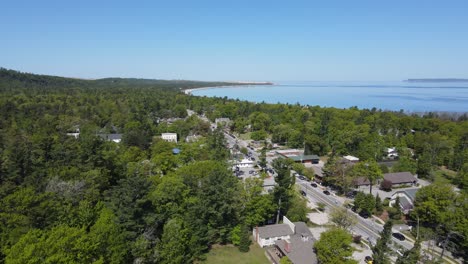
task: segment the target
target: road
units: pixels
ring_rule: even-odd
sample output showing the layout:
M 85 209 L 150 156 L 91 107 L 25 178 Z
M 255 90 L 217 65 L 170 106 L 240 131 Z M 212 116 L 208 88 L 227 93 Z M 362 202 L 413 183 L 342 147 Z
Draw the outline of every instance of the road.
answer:
M 360 235 L 366 240 L 372 244 L 375 244 L 380 235 L 378 234 L 383 230 L 383 226 L 375 221 L 372 217 L 365 219 L 348 209 L 347 209 L 350 213 L 355 214 L 358 221 L 351 229 L 352 233 Z M 326 210 L 329 211 L 334 208 L 344 207 L 342 200 L 338 199 L 334 194 L 330 195 L 325 195 L 320 187 L 315 188 L 310 185 L 310 182 L 304 181 L 296 178 L 296 184 L 300 186 L 300 188 L 306 192 L 306 197 L 316 202 L 322 202 L 327 206 Z M 396 246 L 389 246 L 395 251 L 401 251 L 398 247 L 408 250 L 413 247 L 413 243 L 407 240 L 401 241 L 393 237 L 392 240 Z M 226 132 L 224 132 L 225 137 L 230 147 L 232 147 L 237 144 L 240 147 L 248 147 L 248 143 L 245 141 L 232 136 Z M 257 161 L 259 160 L 259 153 L 251 149 L 248 150 Z M 267 158 L 267 167 L 271 168 L 271 158 Z M 445 257 L 444 260 L 448 263 L 456 263 Z M 436 248 L 436 252 L 441 250 L 440 248 Z M 392 230 L 392 232 L 398 232 L 398 230 Z

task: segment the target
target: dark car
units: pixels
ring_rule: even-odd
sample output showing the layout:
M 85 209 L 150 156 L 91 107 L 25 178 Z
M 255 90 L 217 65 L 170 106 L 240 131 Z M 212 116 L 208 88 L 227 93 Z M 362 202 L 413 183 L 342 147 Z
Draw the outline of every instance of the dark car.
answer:
M 311 183 L 311 186 L 317 188 L 319 186 L 315 183 Z
M 373 261 L 372 257 L 368 256 L 366 256 L 364 260 L 366 264 L 370 264 L 374 262 Z
M 306 192 L 302 190 L 300 192 L 302 196 L 306 196 Z
M 351 191 L 347 193 L 346 196 L 346 197 L 350 198 L 354 198 L 357 194 L 359 192 L 355 191 Z
M 253 161 L 257 160 L 253 157 L 250 159 Z
M 249 174 L 253 174 L 254 172 L 255 171 L 251 170 L 250 169 Z
M 301 180 L 305 180 L 306 178 L 304 176 L 300 175 L 299 178 Z
M 328 190 L 324 190 L 323 193 L 326 195 L 330 195 L 330 192 Z
M 401 241 L 404 241 L 405 240 L 405 236 L 400 233 L 392 233 L 392 236 Z
M 362 218 L 366 219 L 369 218 L 370 214 L 369 213 L 365 211 L 361 211 L 359 214 Z

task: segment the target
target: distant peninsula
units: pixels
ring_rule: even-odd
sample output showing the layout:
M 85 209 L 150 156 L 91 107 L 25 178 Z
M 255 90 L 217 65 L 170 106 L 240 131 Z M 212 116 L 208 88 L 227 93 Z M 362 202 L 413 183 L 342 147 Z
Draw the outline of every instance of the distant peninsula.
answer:
M 442 82 L 446 83 L 461 82 L 468 82 L 468 79 L 450 78 L 425 78 L 421 79 L 408 79 L 404 81 L 407 82 L 418 82 L 433 83 L 437 82 L 438 83 Z

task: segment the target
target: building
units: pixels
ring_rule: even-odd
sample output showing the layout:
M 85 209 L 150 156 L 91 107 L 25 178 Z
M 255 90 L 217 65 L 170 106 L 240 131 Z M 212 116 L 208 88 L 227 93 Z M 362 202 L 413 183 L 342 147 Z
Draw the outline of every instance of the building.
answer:
M 162 133 L 161 138 L 166 141 L 168 142 L 172 142 L 177 143 L 177 134 L 175 133 Z
M 283 224 L 269 225 L 261 227 L 256 227 L 253 231 L 253 235 L 257 243 L 262 247 L 268 247 L 267 252 L 275 263 L 279 263 L 282 257 L 286 256 L 295 264 L 316 264 L 317 260 L 316 256 L 312 249 L 315 241 L 309 229 L 305 223 L 301 222 L 291 222 L 287 217 L 283 217 Z
M 358 177 L 353 180 L 354 187 L 355 185 L 356 189 L 357 187 L 366 186 L 368 187 L 370 184 L 370 182 L 368 178 L 364 177 Z
M 303 151 L 295 149 L 289 149 L 285 150 L 277 150 L 276 153 L 277 154 L 281 157 L 285 158 L 289 158 L 293 160 L 294 162 L 299 163 L 305 163 L 318 164 L 320 160 L 320 158 L 316 155 L 305 155 L 304 156 Z
M 417 179 L 412 173 L 408 172 L 398 172 L 396 173 L 387 173 L 383 175 L 384 180 L 388 181 L 392 183 L 392 186 L 409 185 L 416 185 L 417 183 Z
M 414 203 L 416 196 L 417 191 L 420 190 L 417 188 L 413 188 L 415 189 L 409 189 L 395 192 L 391 197 L 389 204 L 392 208 L 395 204 L 397 197 L 399 197 L 399 201 L 400 207 L 403 213 L 408 214 L 414 207 Z
M 298 156 L 290 156 L 288 157 L 294 161 L 294 162 L 299 163 L 305 163 L 318 164 L 320 160 L 319 156 L 315 155 L 300 155 Z
M 359 158 L 353 156 L 347 155 L 348 156 L 344 156 L 343 159 L 346 162 L 351 163 L 355 163 L 359 162 Z
M 317 182 L 322 182 L 325 175 L 323 171 L 323 167 L 315 165 L 313 165 L 312 168 L 314 171 L 314 180 Z
M 120 143 L 122 139 L 122 134 L 98 134 L 99 137 L 106 141 L 111 141 L 116 143 Z
M 237 163 L 237 166 L 240 167 L 254 167 L 254 162 L 248 159 L 242 159 L 241 161 Z
M 391 147 L 393 148 L 388 148 L 386 149 L 387 159 L 397 159 L 399 155 L 396 149 L 396 147 Z
M 215 123 L 218 127 L 218 125 L 225 126 L 229 125 L 231 121 L 229 118 L 217 118 L 215 119 Z

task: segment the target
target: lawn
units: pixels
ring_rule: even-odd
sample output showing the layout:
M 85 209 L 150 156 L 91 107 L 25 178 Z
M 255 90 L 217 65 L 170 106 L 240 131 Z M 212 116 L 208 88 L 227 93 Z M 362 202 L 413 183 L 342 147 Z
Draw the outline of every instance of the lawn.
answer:
M 261 248 L 257 244 L 251 245 L 249 252 L 245 253 L 240 252 L 236 246 L 230 245 L 214 245 L 213 247 L 207 255 L 206 261 L 200 263 L 207 264 L 216 264 L 220 263 L 227 264 L 243 264 L 241 263 L 250 264 L 268 264 L 270 263 L 266 257 L 264 249 Z

